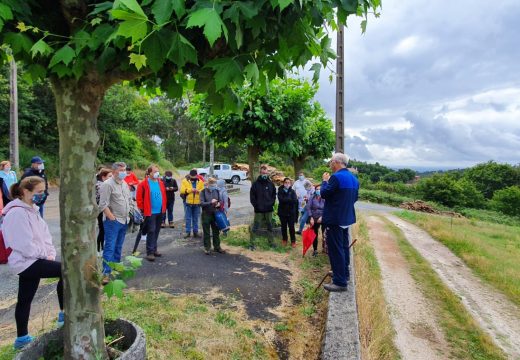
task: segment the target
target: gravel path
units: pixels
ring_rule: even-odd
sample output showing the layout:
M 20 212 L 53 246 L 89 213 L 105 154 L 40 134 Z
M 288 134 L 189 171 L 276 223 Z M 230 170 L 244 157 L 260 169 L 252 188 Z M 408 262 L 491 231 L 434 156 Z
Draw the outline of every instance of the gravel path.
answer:
M 422 293 L 412 276 L 407 262 L 400 251 L 394 235 L 387 230 L 384 222 L 379 217 L 371 216 L 367 218 L 370 240 L 373 245 L 382 276 L 382 283 L 386 299 L 389 306 L 391 322 L 396 332 L 396 345 L 401 355 L 403 360 L 441 360 L 449 357 L 449 348 L 440 327 L 435 318 L 434 310 Z
M 446 247 L 434 239 L 426 232 L 417 227 L 390 214 L 384 214 L 387 218 L 402 230 L 409 243 L 427 260 L 438 275 L 443 281 L 461 300 L 464 305 L 481 327 L 507 355 L 511 359 L 520 360 L 520 309 L 501 293 L 482 281 L 456 256 Z

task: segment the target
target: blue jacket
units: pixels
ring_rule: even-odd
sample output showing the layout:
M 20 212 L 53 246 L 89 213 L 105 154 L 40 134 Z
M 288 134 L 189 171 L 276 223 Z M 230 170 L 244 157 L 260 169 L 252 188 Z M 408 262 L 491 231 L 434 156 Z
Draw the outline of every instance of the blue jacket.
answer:
M 323 225 L 331 225 L 348 226 L 356 222 L 354 205 L 358 198 L 359 183 L 356 177 L 346 169 L 340 169 L 331 176 L 328 182 L 323 182 L 321 186 L 321 197 L 326 200 L 322 220 Z

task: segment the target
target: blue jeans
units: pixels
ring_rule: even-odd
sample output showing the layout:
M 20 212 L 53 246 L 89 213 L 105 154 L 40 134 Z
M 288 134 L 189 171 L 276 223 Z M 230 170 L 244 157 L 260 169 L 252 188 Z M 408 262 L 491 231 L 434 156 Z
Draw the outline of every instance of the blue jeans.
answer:
M 328 248 L 328 254 L 333 274 L 332 282 L 336 285 L 341 286 L 346 286 L 349 279 L 349 266 L 350 262 L 349 245 L 349 228 L 344 229 L 337 225 L 325 225 L 325 235 Z
M 103 273 L 107 274 L 111 273 L 111 269 L 108 264 L 108 262 L 120 262 L 122 249 L 125 238 L 127 228 L 127 224 L 123 224 L 115 220 L 108 220 L 108 219 L 104 221 L 105 240 L 103 254 Z
M 39 212 L 42 218 L 43 218 L 44 210 L 44 204 L 43 204 L 39 206 Z
M 194 205 L 186 204 L 185 209 L 185 221 L 186 233 L 190 233 L 193 227 L 193 234 L 198 233 L 198 228 L 199 220 L 201 212 L 201 208 L 200 205 Z
M 168 219 L 168 223 L 170 223 L 170 225 L 173 221 L 173 211 L 174 201 L 167 201 L 166 210 L 162 217 L 162 222 L 164 223 L 166 219 L 166 215 Z
M 303 211 L 302 211 L 300 220 L 299 225 L 299 230 L 300 234 L 302 232 L 305 225 L 309 217 L 309 215 L 306 208 L 305 207 Z

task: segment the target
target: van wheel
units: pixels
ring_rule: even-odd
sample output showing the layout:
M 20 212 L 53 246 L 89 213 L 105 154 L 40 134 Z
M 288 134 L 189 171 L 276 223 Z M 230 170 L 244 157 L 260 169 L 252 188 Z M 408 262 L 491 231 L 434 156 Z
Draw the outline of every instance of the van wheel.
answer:
M 236 175 L 231 178 L 231 182 L 236 185 L 237 184 L 240 182 L 240 177 Z

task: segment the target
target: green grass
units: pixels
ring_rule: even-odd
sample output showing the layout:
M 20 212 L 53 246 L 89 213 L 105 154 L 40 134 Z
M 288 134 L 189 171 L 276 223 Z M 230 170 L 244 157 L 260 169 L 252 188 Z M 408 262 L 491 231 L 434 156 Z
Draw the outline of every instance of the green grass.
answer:
M 12 360 L 15 356 L 17 352 L 18 351 L 15 351 L 12 344 L 10 344 L 8 345 L 0 346 L 0 360 Z
M 461 209 L 456 209 L 456 211 L 469 218 L 480 221 L 491 222 L 497 224 L 501 224 L 513 226 L 520 226 L 520 217 L 515 217 L 509 216 L 497 211 L 477 209 L 465 208 L 459 208 Z
M 385 204 L 393 206 L 399 206 L 401 203 L 415 200 L 414 198 L 393 193 L 389 193 L 381 190 L 370 190 L 361 188 L 359 191 L 359 199 L 365 201 L 381 204 Z
M 385 219 L 388 228 L 396 237 L 401 252 L 406 259 L 410 266 L 410 272 L 416 282 L 435 309 L 446 339 L 450 345 L 451 355 L 457 359 L 474 359 L 479 360 L 506 359 L 505 355 L 493 344 L 491 339 L 484 333 L 466 310 L 458 297 L 449 290 L 438 277 L 425 259 L 408 243 L 400 229 L 395 226 Z
M 229 245 L 234 246 L 245 248 L 248 248 L 250 244 L 249 235 L 249 229 L 247 225 L 233 227 L 232 231 L 228 232 L 228 236 L 221 236 L 221 241 Z M 267 237 L 261 236 L 255 236 L 255 246 L 257 250 L 264 251 L 270 251 L 278 253 L 287 253 L 291 252 L 292 248 L 290 246 L 284 247 L 281 246 L 281 239 L 275 235 L 273 241 L 276 246 L 273 249 L 270 245 Z
M 362 216 L 354 228 L 354 238 L 358 239 L 354 249 L 354 257 L 356 272 L 356 292 L 358 308 L 359 324 L 362 358 L 365 360 L 390 360 L 399 359 L 399 353 L 394 343 L 395 332 L 391 323 L 387 306 L 384 296 L 381 277 L 381 271 L 375 255 L 374 250 L 369 241 L 368 230 L 366 223 Z
M 422 228 L 437 240 L 441 242 L 460 258 L 481 278 L 505 294 L 511 301 L 520 306 L 520 226 L 512 226 L 462 218 L 463 219 L 439 216 L 434 216 L 413 212 L 403 211 L 396 213 L 396 215 Z

